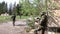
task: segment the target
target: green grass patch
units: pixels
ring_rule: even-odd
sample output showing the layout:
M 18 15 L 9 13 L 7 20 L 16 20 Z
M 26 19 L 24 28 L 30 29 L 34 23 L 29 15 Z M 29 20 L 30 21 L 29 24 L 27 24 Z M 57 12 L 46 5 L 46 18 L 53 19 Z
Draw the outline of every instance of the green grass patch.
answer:
M 21 16 L 22 17 L 20 18 L 20 16 L 18 16 L 15 18 L 18 19 L 26 19 L 30 17 L 28 16 Z
M 0 23 L 6 22 L 10 21 L 10 16 L 0 16 Z
M 11 16 L 0 16 L 0 23 L 5 23 L 9 21 L 12 21 Z M 30 16 L 21 16 L 21 19 L 19 15 L 18 17 L 17 15 L 16 20 L 22 19 L 26 19 Z

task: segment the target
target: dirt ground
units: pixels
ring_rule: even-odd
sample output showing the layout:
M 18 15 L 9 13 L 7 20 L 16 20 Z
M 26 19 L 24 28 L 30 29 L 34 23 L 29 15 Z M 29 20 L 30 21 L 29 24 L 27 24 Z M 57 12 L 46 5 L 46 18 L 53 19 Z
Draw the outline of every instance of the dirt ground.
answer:
M 26 26 L 26 22 L 22 20 L 18 21 L 15 22 L 16 26 L 14 26 L 13 27 L 12 22 L 8 22 L 6 23 L 0 24 L 0 34 L 26 34 L 25 30 L 24 29 Z

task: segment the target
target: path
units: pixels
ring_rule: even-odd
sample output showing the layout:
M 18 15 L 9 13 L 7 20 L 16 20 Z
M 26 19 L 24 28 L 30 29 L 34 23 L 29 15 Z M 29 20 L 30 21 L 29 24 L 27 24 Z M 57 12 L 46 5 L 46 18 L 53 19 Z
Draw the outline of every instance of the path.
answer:
M 17 25 L 15 26 L 13 26 L 12 23 L 13 22 L 11 22 L 0 24 L 0 34 L 26 34 L 21 32 L 23 32 L 26 25 L 26 22 L 22 20 L 18 21 L 17 20 L 15 24 Z

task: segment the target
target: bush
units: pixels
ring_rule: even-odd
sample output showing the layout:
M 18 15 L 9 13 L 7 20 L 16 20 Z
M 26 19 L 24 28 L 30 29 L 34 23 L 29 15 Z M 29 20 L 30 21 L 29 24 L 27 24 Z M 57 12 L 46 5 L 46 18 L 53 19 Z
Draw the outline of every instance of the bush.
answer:
M 27 19 L 27 26 L 32 28 L 32 29 L 36 28 L 34 26 L 34 22 L 35 22 L 34 18 L 30 18 L 32 19 Z

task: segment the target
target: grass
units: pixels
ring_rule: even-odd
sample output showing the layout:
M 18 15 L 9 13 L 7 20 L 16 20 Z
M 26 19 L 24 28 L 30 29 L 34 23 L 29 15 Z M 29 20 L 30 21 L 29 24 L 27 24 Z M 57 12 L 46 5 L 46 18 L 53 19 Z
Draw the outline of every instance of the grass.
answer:
M 5 23 L 12 20 L 11 17 L 12 16 L 0 16 L 0 23 Z M 26 19 L 30 16 L 21 16 L 21 19 Z M 19 20 L 20 18 L 20 16 L 17 16 L 16 19 Z
M 0 23 L 6 22 L 10 21 L 10 16 L 0 16 Z
M 20 16 L 15 17 L 18 19 L 27 19 L 29 16 L 21 16 L 21 18 L 20 17 Z

